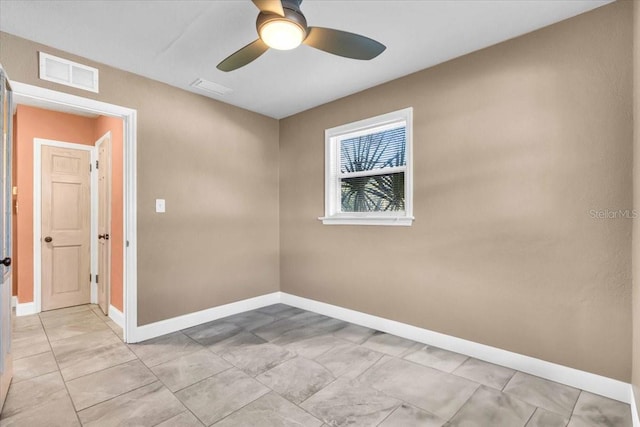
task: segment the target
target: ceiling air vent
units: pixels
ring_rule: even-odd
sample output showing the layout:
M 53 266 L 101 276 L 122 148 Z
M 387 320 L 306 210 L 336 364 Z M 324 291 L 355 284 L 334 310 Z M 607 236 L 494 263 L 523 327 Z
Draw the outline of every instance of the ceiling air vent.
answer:
M 40 79 L 57 83 L 64 85 L 82 89 L 93 92 L 98 93 L 98 69 L 57 57 L 43 52 L 39 52 L 39 77 Z
M 224 95 L 233 91 L 232 89 L 226 87 L 216 83 L 202 79 L 198 79 L 192 83 L 191 82 L 191 86 L 200 90 L 218 95 Z

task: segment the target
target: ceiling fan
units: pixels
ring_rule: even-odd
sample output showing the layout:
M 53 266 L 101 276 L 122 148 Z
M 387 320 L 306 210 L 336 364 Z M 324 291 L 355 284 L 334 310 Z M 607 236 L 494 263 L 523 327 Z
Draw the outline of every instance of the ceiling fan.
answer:
M 307 26 L 307 22 L 299 7 L 302 0 L 252 0 L 260 11 L 257 18 L 256 25 L 259 38 L 232 54 L 217 65 L 218 69 L 227 72 L 240 68 L 255 60 L 270 48 L 281 50 L 289 50 L 304 44 L 329 53 L 353 59 L 368 60 L 375 58 L 386 49 L 384 45 L 370 38 L 356 34 L 328 28 Z

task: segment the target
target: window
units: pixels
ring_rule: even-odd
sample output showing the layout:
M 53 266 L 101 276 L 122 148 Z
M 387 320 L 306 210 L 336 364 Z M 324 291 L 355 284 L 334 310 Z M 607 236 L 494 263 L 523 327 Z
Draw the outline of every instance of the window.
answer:
M 320 218 L 324 224 L 383 225 L 399 225 L 410 226 L 413 220 L 412 211 L 412 107 L 402 110 L 333 128 L 325 131 L 326 168 L 325 181 L 325 216 Z

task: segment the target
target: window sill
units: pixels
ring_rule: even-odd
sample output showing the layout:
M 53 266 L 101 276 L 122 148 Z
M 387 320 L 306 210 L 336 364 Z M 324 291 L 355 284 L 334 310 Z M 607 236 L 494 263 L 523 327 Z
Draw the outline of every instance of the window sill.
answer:
M 411 226 L 414 219 L 414 217 L 363 217 L 341 216 L 333 216 L 329 217 L 320 217 L 317 219 L 321 220 L 324 225 L 364 225 L 387 226 Z

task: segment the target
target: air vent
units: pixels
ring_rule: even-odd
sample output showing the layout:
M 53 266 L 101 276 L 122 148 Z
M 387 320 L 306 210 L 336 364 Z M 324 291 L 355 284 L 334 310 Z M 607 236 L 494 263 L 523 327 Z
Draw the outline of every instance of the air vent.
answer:
M 232 89 L 226 87 L 216 83 L 202 79 L 198 79 L 192 83 L 191 86 L 200 90 L 218 95 L 224 95 L 233 91 Z
M 57 57 L 43 52 L 39 52 L 39 75 L 40 79 L 57 83 L 64 85 L 82 89 L 93 92 L 98 93 L 98 69 Z

